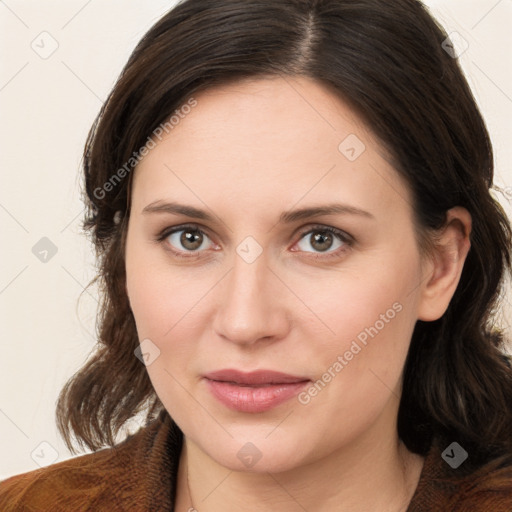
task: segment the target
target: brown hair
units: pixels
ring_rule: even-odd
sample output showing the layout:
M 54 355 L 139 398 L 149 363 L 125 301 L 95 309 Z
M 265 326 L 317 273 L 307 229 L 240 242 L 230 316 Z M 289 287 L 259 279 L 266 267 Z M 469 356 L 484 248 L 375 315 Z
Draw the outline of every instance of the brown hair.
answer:
M 84 152 L 86 229 L 91 232 L 98 259 L 102 301 L 98 321 L 98 345 L 96 353 L 62 390 L 57 407 L 58 426 L 70 450 L 72 431 L 80 444 L 95 450 L 106 444 L 113 445 L 115 436 L 130 418 L 143 410 L 152 419 L 163 407 L 151 385 L 145 366 L 133 355 L 139 340 L 125 290 L 124 247 L 130 208 L 129 194 L 132 172 L 121 173 L 124 178 L 112 185 L 112 177 L 142 147 L 153 130 L 193 95 L 212 87 L 243 79 L 283 75 L 311 77 L 337 93 L 356 110 L 393 157 L 395 167 L 411 189 L 417 221 L 424 235 L 443 226 L 447 209 L 460 204 L 472 214 L 471 247 L 455 294 L 443 318 L 433 322 L 417 321 L 404 370 L 402 394 L 398 418 L 398 435 L 412 452 L 426 454 L 435 436 L 445 436 L 460 443 L 479 465 L 512 453 L 512 370 L 501 349 L 502 335 L 491 324 L 504 277 L 511 266 L 511 227 L 504 211 L 490 193 L 493 177 L 493 155 L 488 132 L 457 61 L 441 47 L 447 36 L 418 0 L 340 0 L 185 0 L 173 8 L 148 31 L 135 49 L 91 129 Z M 113 220 L 117 211 L 123 212 L 119 224 Z

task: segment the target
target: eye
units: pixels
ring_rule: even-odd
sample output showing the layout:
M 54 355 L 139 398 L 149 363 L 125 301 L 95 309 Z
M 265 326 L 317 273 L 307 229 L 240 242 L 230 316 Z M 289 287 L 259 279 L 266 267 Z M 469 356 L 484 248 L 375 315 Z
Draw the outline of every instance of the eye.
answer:
M 169 245 L 172 252 L 178 256 L 187 257 L 187 255 L 182 253 L 195 253 L 207 248 L 209 238 L 204 231 L 203 231 L 196 226 L 179 226 L 165 231 L 158 237 L 158 241 L 165 242 Z
M 327 226 L 315 226 L 307 231 L 302 231 L 300 240 L 295 245 L 299 247 L 298 251 L 309 253 L 313 253 L 311 257 L 316 258 L 321 258 L 338 257 L 350 249 L 354 242 L 353 238 L 344 232 L 335 228 Z M 197 256 L 203 251 L 208 248 L 208 240 L 212 246 L 217 247 L 205 232 L 196 225 L 182 225 L 164 230 L 157 238 L 158 242 L 165 243 L 166 249 L 172 252 L 175 256 L 184 258 Z M 308 250 L 308 245 L 313 248 L 313 251 Z M 295 252 L 298 249 L 290 249 Z
M 353 243 L 353 239 L 349 235 L 338 229 L 326 226 L 315 226 L 314 228 L 302 233 L 301 238 L 297 244 L 300 250 L 306 252 L 327 253 L 326 257 L 337 256 L 341 253 L 347 251 Z M 313 247 L 313 251 L 308 250 L 308 246 Z

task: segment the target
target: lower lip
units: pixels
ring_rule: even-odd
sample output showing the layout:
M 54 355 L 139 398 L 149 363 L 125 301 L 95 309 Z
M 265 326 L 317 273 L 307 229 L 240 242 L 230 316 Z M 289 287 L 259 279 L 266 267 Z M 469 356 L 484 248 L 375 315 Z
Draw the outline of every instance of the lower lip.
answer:
M 295 396 L 305 387 L 311 382 L 305 381 L 294 383 L 286 383 L 255 387 L 243 386 L 232 383 L 211 380 L 205 379 L 212 394 L 223 404 L 229 408 L 241 412 L 246 412 L 255 413 L 267 411 L 281 404 Z

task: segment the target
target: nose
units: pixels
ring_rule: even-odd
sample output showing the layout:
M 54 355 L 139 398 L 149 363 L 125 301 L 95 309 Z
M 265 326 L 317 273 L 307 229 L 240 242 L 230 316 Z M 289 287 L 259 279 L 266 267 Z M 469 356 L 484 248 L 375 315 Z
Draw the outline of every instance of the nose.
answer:
M 277 276 L 275 271 L 269 267 L 268 262 L 263 253 L 253 263 L 248 263 L 235 253 L 233 267 L 220 284 L 220 288 L 217 292 L 218 301 L 213 326 L 217 335 L 239 345 L 253 345 L 262 340 L 273 341 L 285 337 L 289 327 L 289 318 L 287 306 L 290 301 L 290 297 L 286 298 L 286 293 L 290 294 Z

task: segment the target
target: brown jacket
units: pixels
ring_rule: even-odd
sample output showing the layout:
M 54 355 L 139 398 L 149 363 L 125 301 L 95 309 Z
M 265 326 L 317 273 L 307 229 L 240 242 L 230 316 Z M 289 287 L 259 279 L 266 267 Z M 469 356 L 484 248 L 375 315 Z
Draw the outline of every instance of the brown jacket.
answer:
M 174 505 L 177 471 L 183 435 L 164 410 L 158 418 L 118 445 L 15 476 L 0 482 L 0 512 L 46 511 L 59 512 L 90 511 L 131 511 L 136 512 L 155 511 L 162 512 L 174 510 Z M 441 456 L 446 444 L 434 443 L 427 456 L 417 489 L 406 512 L 512 512 L 512 468 L 496 470 L 492 476 L 487 472 L 477 471 L 477 479 L 468 477 L 468 471 L 471 467 L 468 459 L 457 469 L 452 469 Z M 455 483 L 449 483 L 448 478 L 456 478 Z

